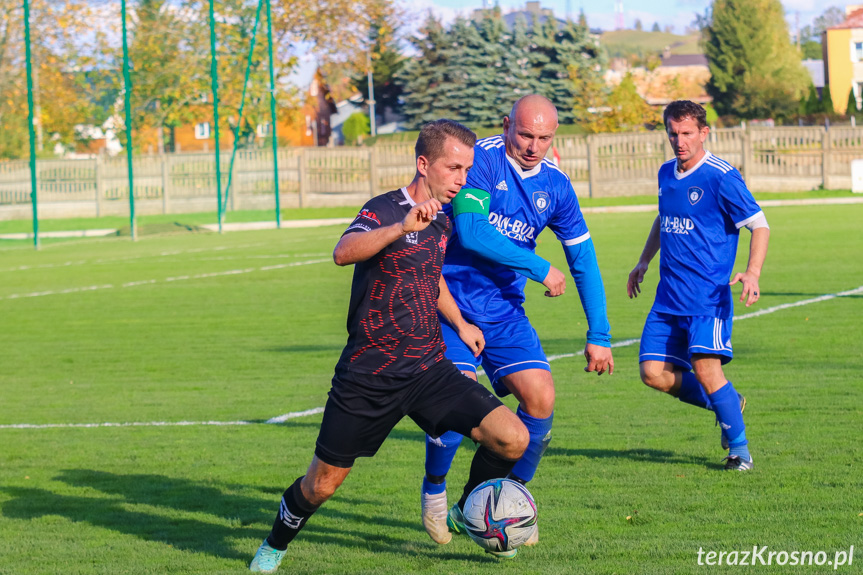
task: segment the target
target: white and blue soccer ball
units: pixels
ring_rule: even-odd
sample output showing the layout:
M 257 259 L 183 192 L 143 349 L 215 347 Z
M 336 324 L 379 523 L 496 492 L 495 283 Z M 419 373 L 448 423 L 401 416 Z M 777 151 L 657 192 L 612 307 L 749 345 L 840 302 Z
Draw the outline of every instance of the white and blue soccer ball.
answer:
M 493 479 L 482 483 L 473 490 L 464 504 L 463 511 L 467 533 L 478 545 L 489 551 L 509 551 L 519 547 L 529 540 L 537 528 L 537 508 L 533 497 L 524 485 L 509 479 Z

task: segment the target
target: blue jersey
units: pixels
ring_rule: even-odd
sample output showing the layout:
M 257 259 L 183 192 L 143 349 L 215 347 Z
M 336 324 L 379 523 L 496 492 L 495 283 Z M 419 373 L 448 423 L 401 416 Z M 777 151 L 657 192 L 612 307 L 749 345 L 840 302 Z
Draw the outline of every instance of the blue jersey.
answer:
M 661 166 L 658 174 L 660 233 L 660 280 L 653 309 L 659 312 L 677 315 L 704 316 L 726 319 L 734 315 L 729 282 L 737 252 L 739 229 L 760 216 L 762 212 L 745 184 L 739 171 L 723 160 L 705 151 L 705 155 L 698 164 L 686 172 L 677 172 L 677 160 L 670 160 Z
M 536 246 L 536 239 L 545 227 L 549 227 L 565 245 L 574 245 L 586 241 L 590 236 L 569 178 L 552 163 L 544 159 L 535 168 L 525 171 L 506 155 L 504 140 L 500 135 L 479 140 L 476 144 L 474 164 L 468 175 L 466 187 L 481 189 L 491 194 L 489 209 L 489 223 L 517 246 L 533 252 Z M 447 249 L 443 272 L 447 284 L 464 316 L 469 319 L 490 322 L 503 321 L 514 316 L 523 316 L 525 276 L 504 266 L 473 254 L 462 245 L 458 234 L 454 231 Z M 446 204 L 443 209 L 452 218 L 452 207 Z

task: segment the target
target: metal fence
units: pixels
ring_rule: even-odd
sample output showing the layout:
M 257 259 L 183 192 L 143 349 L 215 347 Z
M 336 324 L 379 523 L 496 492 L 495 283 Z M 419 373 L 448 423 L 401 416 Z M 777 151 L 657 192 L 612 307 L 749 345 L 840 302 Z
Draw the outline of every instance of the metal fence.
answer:
M 863 157 L 863 128 L 841 127 L 793 127 L 781 128 L 720 129 L 712 131 L 705 147 L 740 169 L 753 191 L 797 191 L 818 188 L 850 188 L 852 160 Z M 286 208 L 361 204 L 369 197 L 408 184 L 415 172 L 413 144 L 381 144 L 366 148 L 286 148 L 278 150 L 279 182 L 281 205 Z M 674 156 L 663 132 L 556 137 L 554 145 L 560 157 L 560 167 L 569 175 L 578 196 L 606 197 L 655 193 L 657 166 Z M 123 214 L 128 212 L 129 189 L 125 157 L 99 157 L 88 160 L 38 160 L 38 199 L 41 212 L 50 217 Z M 174 213 L 216 210 L 216 179 L 212 153 L 186 153 L 156 156 L 142 156 L 134 158 L 134 192 L 139 213 Z M 275 205 L 273 159 L 271 150 L 247 150 L 237 154 L 227 209 L 271 209 Z M 0 219 L 29 217 L 30 175 L 27 161 L 0 162 Z M 227 171 L 231 153 L 225 152 L 221 157 L 223 171 Z

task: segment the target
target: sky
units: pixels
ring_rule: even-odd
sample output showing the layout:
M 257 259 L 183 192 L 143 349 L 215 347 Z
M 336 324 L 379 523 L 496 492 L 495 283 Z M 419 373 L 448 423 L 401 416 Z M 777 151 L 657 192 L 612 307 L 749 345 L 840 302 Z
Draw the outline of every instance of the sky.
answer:
M 633 28 L 636 19 L 640 19 L 645 30 L 650 30 L 655 22 L 663 29 L 670 24 L 676 34 L 683 34 L 687 26 L 693 25 L 697 14 L 704 14 L 712 0 L 653 0 L 649 2 L 629 0 L 623 0 L 624 28 Z M 590 28 L 615 30 L 615 0 L 540 0 L 541 7 L 552 9 L 557 17 L 566 18 L 568 9 L 574 19 L 583 8 Z M 461 15 L 467 17 L 474 9 L 483 7 L 483 0 L 396 0 L 414 17 L 409 20 L 418 28 L 429 9 L 446 24 Z M 819 0 L 782 0 L 790 33 L 794 35 L 798 21 L 801 28 L 812 23 L 813 19 L 821 14 L 830 6 L 835 5 L 844 8 L 844 4 Z M 310 52 L 303 52 L 300 56 L 300 65 L 289 81 L 299 86 L 308 86 L 315 69 L 315 56 Z M 499 5 L 504 13 L 524 8 L 526 0 L 486 0 L 489 6 Z
M 625 28 L 632 28 L 636 19 L 640 19 L 648 31 L 656 21 L 662 29 L 667 25 L 675 26 L 675 33 L 680 33 L 695 20 L 695 14 L 704 14 L 707 7 L 711 4 L 710 0 L 651 0 L 651 2 L 623 0 Z M 540 0 L 542 8 L 551 8 L 559 18 L 566 17 L 568 7 L 574 18 L 582 8 L 587 16 L 589 27 L 610 30 L 615 28 L 614 0 Z M 429 9 L 448 22 L 460 14 L 466 16 L 474 9 L 483 7 L 483 0 L 412 0 L 404 3 L 411 10 L 422 13 Z M 793 34 L 796 14 L 799 13 L 801 27 L 811 23 L 812 19 L 819 15 L 830 5 L 835 3 L 822 0 L 783 0 L 790 29 Z M 490 5 L 498 4 L 504 12 L 525 7 L 525 0 L 487 0 Z

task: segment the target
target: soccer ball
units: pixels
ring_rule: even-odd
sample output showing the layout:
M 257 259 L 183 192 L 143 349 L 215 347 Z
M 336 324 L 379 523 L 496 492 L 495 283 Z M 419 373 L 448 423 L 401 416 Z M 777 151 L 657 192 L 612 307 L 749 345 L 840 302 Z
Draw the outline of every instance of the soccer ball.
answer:
M 493 479 L 482 483 L 471 492 L 464 505 L 463 512 L 467 533 L 476 543 L 488 551 L 507 551 L 515 549 L 527 542 L 537 529 L 537 507 L 531 494 L 521 483 L 508 479 Z

